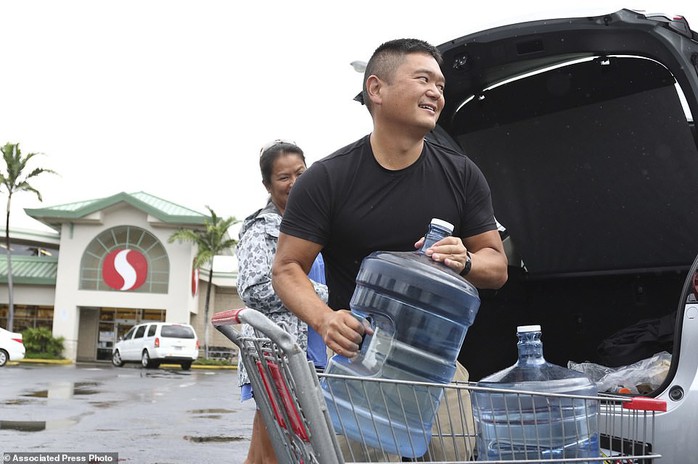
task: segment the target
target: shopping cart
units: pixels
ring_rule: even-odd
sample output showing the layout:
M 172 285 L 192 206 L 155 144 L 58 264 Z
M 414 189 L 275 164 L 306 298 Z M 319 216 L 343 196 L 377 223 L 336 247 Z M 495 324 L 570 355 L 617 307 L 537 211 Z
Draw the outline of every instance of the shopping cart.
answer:
M 600 431 L 597 437 L 602 451 L 598 456 L 573 457 L 539 454 L 509 456 L 506 460 L 488 461 L 504 463 L 594 463 L 623 464 L 648 463 L 661 456 L 652 449 L 655 413 L 666 410 L 665 402 L 643 397 L 600 396 L 589 397 L 486 388 L 468 382 L 443 384 L 371 378 L 361 378 L 317 373 L 291 335 L 259 312 L 246 308 L 216 313 L 212 320 L 213 325 L 239 347 L 239 356 L 249 375 L 257 403 L 268 429 L 279 463 L 319 464 L 410 461 L 436 463 L 454 463 L 475 460 L 478 452 L 476 445 L 478 433 L 474 416 L 483 417 L 479 408 L 488 407 L 476 398 L 507 397 L 507 405 L 550 404 L 549 415 L 559 414 L 559 403 L 567 401 L 582 402 L 583 409 L 598 410 L 597 422 L 591 429 Z M 507 413 L 511 430 L 503 429 L 501 442 L 523 440 L 524 448 L 535 450 L 544 449 L 550 428 L 544 421 L 536 422 L 534 436 L 515 437 L 519 430 L 515 420 L 528 420 L 512 407 Z M 431 430 L 412 430 L 407 438 L 397 432 L 398 424 L 404 423 L 416 415 L 434 416 Z M 350 403 L 362 406 L 348 416 L 337 414 L 333 409 L 336 396 L 354 398 Z M 419 391 L 422 398 L 425 389 L 433 392 L 434 403 L 415 409 L 410 397 Z M 421 439 L 427 439 L 428 449 L 422 457 L 409 459 L 411 447 Z M 235 326 L 241 323 L 250 324 L 255 330 L 255 337 L 245 337 Z M 361 392 L 371 392 L 367 402 Z M 384 415 L 389 410 L 387 423 Z

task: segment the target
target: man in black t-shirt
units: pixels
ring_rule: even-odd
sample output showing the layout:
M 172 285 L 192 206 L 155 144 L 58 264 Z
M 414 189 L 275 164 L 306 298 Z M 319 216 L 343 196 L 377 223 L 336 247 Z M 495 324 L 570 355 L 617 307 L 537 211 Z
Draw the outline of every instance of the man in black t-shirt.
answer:
M 291 193 L 283 219 L 273 271 L 273 286 L 286 306 L 320 333 L 330 350 L 350 358 L 357 353 L 365 328 L 348 310 L 357 272 L 364 257 L 375 250 L 408 251 L 420 246 L 430 220 L 436 217 L 455 224 L 453 235 L 438 242 L 427 251 L 427 255 L 467 277 L 478 288 L 500 288 L 507 280 L 507 261 L 494 217 L 489 188 L 480 170 L 466 157 L 450 148 L 425 139 L 425 135 L 434 128 L 444 104 L 444 78 L 440 69 L 441 57 L 437 49 L 425 42 L 413 39 L 401 39 L 382 44 L 368 62 L 364 80 L 363 99 L 373 119 L 374 130 L 371 134 L 315 163 L 299 178 Z M 328 306 L 317 297 L 306 273 L 321 250 L 325 261 L 330 298 Z

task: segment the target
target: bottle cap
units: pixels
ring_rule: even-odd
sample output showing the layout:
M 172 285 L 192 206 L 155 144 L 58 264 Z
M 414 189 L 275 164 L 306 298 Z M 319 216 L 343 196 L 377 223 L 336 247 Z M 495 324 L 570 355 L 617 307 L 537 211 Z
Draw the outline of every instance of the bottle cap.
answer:
M 518 326 L 517 329 L 517 333 L 538 332 L 542 331 L 541 330 L 541 326 L 539 325 L 527 325 L 523 326 Z
M 451 233 L 453 232 L 454 228 L 453 224 L 450 223 L 444 220 L 436 218 L 433 218 L 430 223 L 433 225 L 436 225 L 447 230 Z

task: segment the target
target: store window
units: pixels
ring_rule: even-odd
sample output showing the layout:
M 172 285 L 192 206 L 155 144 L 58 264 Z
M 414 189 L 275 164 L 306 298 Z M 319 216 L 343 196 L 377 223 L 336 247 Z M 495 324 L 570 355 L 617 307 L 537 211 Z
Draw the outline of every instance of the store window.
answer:
M 54 311 L 53 307 L 46 306 L 26 305 L 14 305 L 13 328 L 13 332 L 19 332 L 31 328 L 42 328 L 52 329 L 52 324 Z M 9 307 L 6 305 L 0 305 L 0 327 L 6 328 L 8 323 Z
M 120 226 L 102 232 L 88 245 L 83 255 L 80 268 L 80 290 L 125 291 L 144 293 L 168 293 L 169 260 L 163 245 L 155 236 L 143 229 L 132 226 Z

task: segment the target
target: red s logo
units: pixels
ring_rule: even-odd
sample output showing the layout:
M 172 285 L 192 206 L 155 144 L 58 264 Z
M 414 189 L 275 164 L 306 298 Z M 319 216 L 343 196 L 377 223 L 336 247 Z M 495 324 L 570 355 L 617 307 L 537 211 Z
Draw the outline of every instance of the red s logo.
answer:
M 114 289 L 123 291 L 134 290 L 140 287 L 146 281 L 148 267 L 146 258 L 139 251 L 130 249 L 115 249 L 106 255 L 102 267 L 102 274 L 104 282 L 110 287 Z

